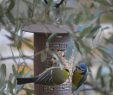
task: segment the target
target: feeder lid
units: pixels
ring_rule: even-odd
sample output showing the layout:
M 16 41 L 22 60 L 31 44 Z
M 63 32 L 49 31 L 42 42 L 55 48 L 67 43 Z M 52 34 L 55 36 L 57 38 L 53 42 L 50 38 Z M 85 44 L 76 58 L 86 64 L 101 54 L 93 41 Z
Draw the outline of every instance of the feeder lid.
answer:
M 69 32 L 66 30 L 69 30 L 69 27 L 66 25 L 62 25 L 48 24 L 30 24 L 32 25 L 24 26 L 22 29 L 22 31 L 34 33 L 58 33 L 65 34 Z

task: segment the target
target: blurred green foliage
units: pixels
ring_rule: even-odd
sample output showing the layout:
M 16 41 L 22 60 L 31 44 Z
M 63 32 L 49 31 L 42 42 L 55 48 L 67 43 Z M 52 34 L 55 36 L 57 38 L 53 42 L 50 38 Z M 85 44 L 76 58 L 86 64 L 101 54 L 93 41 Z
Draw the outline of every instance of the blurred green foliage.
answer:
M 111 23 L 112 25 L 113 19 L 113 0 L 85 0 L 86 2 L 82 0 L 76 0 L 75 6 L 74 7 L 68 6 L 69 0 L 65 0 L 63 4 L 57 9 L 54 6 L 55 2 L 52 1 L 54 0 L 49 0 L 49 1 L 48 5 L 43 2 L 45 1 L 41 0 L 3 0 L 0 4 L 0 25 L 7 30 L 10 35 L 6 35 L 6 36 L 12 43 L 9 45 L 16 48 L 20 51 L 23 43 L 30 48 L 33 49 L 33 45 L 29 43 L 30 40 L 23 37 L 23 33 L 21 29 L 24 25 L 33 24 L 40 22 L 41 23 L 51 23 L 51 24 L 55 23 L 59 25 L 65 25 L 69 26 L 69 30 L 67 30 L 71 36 L 74 41 L 77 51 L 81 56 L 83 60 L 89 67 L 89 69 L 93 67 L 91 59 L 92 57 L 97 58 L 98 56 L 101 60 L 97 63 L 100 63 L 99 68 L 97 72 L 97 77 L 92 79 L 91 74 L 91 79 L 88 84 L 89 84 L 93 87 L 94 87 L 98 88 L 94 90 L 98 91 L 101 94 L 107 95 L 111 95 L 113 87 L 113 67 L 113 60 L 112 62 L 113 57 L 107 51 L 108 47 L 107 49 L 106 45 L 111 44 L 113 44 L 113 37 L 109 38 L 111 39 L 106 39 L 106 43 L 104 46 L 100 44 L 95 46 L 92 44 L 91 46 L 87 41 L 87 39 L 91 39 L 93 43 L 96 38 L 101 27 L 101 24 L 106 23 Z M 3 63 L 0 68 L 0 92 L 4 95 L 9 95 L 7 94 L 3 94 L 4 89 L 7 84 L 9 86 L 8 91 L 14 95 L 13 91 L 12 90 L 16 88 L 15 85 L 15 81 L 11 82 L 10 80 L 5 81 L 6 73 L 6 67 Z M 110 71 L 110 73 L 106 76 L 107 75 L 103 76 L 101 74 L 101 70 L 103 66 L 107 66 Z M 46 50 L 44 50 L 37 54 L 41 54 L 41 60 L 44 61 L 47 57 Z M 19 74 L 15 71 L 17 71 L 13 65 L 12 70 L 13 68 L 13 74 L 12 74 L 14 78 Z M 56 34 L 52 34 L 48 39 L 48 44 L 54 36 L 56 36 Z M 81 27 L 79 27 L 75 30 L 73 26 L 73 24 L 80 26 L 81 24 Z M 70 55 L 71 54 L 69 53 L 73 51 L 68 50 L 67 54 L 69 54 L 68 59 Z M 15 90 L 21 91 L 20 90 L 24 87 L 21 87 Z M 108 77 L 109 75 L 109 79 L 105 79 Z M 93 56 L 96 54 L 97 57 Z M 96 85 L 94 84 L 100 84 L 98 85 L 94 86 Z M 29 89 L 27 93 L 31 92 L 29 91 Z M 95 52 L 95 50 L 97 51 L 99 52 Z M 59 58 L 58 56 L 55 57 Z M 109 86 L 105 86 L 108 85 L 109 83 Z
M 24 89 L 28 94 L 29 92 L 29 95 L 32 95 L 33 91 L 29 89 L 25 89 L 24 86 L 19 85 L 21 86 L 17 86 L 16 79 L 17 75 L 19 77 L 20 75 L 20 77 L 24 75 L 25 76 L 27 76 L 29 74 L 30 76 L 30 74 L 28 71 L 25 75 L 24 72 L 25 72 L 25 68 L 24 66 L 20 72 L 18 72 L 18 67 L 19 69 L 21 65 L 12 65 L 12 71 L 14 72 L 10 73 L 10 74 L 8 78 L 7 78 L 6 74 L 7 76 L 6 71 L 7 73 L 6 64 L 1 64 L 0 67 L 0 94 L 3 95 L 17 95 L 18 93 Z

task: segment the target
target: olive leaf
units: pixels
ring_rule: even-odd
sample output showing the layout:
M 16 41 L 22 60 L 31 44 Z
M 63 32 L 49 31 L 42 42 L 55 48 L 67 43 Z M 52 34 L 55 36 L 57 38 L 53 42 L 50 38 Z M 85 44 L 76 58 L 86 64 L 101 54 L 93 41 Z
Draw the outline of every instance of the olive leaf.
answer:
M 4 64 L 3 63 L 0 67 L 0 80 L 1 82 L 5 81 L 6 75 L 6 65 Z

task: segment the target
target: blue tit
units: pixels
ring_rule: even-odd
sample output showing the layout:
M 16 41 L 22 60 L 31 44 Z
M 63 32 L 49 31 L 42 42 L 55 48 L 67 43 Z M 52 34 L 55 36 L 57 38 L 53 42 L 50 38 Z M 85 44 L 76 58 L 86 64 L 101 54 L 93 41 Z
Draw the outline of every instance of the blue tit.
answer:
M 53 86 L 54 85 L 58 85 L 64 83 L 66 80 L 67 79 L 69 78 L 69 70 L 65 69 L 61 69 L 60 67 L 51 67 L 47 69 L 35 77 L 25 78 L 17 78 L 17 84 L 19 85 L 29 83 L 33 83 L 45 85 Z
M 87 65 L 82 63 L 81 65 L 80 63 L 78 67 L 77 65 L 74 71 L 73 70 L 72 81 L 72 91 L 75 91 L 76 90 L 83 84 L 87 77 Z

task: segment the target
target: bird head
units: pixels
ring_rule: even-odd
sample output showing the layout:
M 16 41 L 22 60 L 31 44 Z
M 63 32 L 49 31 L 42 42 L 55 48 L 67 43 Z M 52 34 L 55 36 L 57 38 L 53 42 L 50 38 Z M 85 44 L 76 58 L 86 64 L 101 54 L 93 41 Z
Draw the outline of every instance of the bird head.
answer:
M 87 65 L 83 63 L 79 64 L 77 67 L 76 65 L 76 70 L 82 74 L 86 74 L 87 70 Z

